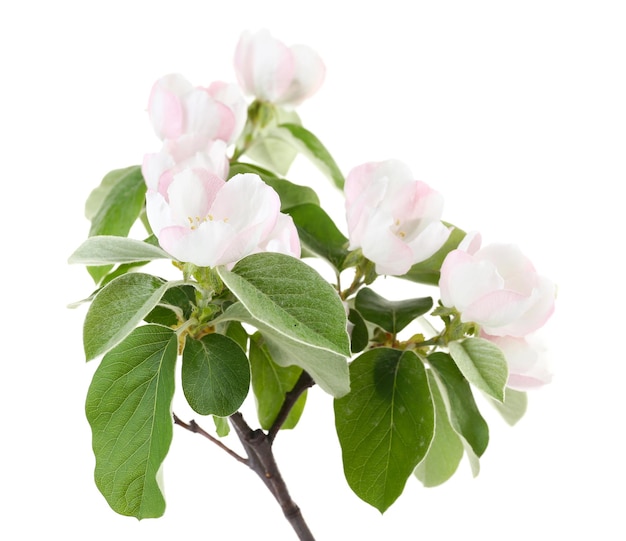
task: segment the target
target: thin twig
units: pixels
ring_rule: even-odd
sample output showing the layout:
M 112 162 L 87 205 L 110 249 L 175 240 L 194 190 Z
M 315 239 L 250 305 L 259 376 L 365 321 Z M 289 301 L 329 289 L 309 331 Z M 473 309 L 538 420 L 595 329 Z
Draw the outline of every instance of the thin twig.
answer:
M 288 417 L 292 409 L 299 398 L 308 388 L 312 387 L 315 383 L 313 379 L 306 371 L 303 371 L 291 391 L 287 392 L 285 396 L 285 399 L 277 416 L 267 435 L 270 444 L 272 444 L 276 436 Z
M 184 422 L 174 414 L 173 415 L 174 423 L 191 432 L 199 434 L 208 439 L 226 452 L 234 458 L 245 465 L 249 465 L 248 460 L 242 457 L 225 445 L 219 440 L 207 432 L 193 420 L 188 423 Z

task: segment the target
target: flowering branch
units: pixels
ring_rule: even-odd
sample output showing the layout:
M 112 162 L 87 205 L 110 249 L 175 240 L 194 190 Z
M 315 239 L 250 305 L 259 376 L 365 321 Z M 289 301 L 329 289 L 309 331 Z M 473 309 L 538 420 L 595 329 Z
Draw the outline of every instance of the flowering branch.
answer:
M 507 422 L 518 420 L 525 410 L 525 391 L 550 382 L 550 374 L 535 336 L 554 312 L 556 284 L 540 274 L 517 246 L 501 243 L 482 246 L 482 237 L 443 221 L 444 196 L 415 177 L 406 163 L 393 159 L 356 165 L 345 175 L 320 140 L 304 127 L 294 108 L 314 93 L 324 80 L 325 66 L 317 54 L 304 45 L 287 46 L 264 31 L 243 34 L 235 50 L 236 83 L 215 82 L 199 88 L 178 74 L 165 75 L 154 84 L 148 100 L 148 117 L 162 147 L 144 156 L 142 165 L 111 171 L 91 194 L 85 208 L 91 224 L 88 238 L 69 259 L 86 266 L 96 285 L 84 323 L 84 348 L 87 361 L 102 357 L 87 394 L 86 413 L 92 430 L 96 484 L 115 512 L 140 518 L 161 517 L 166 507 L 157 477 L 172 440 L 173 424 L 201 435 L 256 472 L 280 505 L 300 540 L 313 538 L 278 469 L 272 447 L 279 430 L 295 428 L 304 409 L 307 389 L 316 384 L 334 401 L 334 419 L 346 480 L 358 497 L 383 512 L 400 496 L 409 478 L 415 477 L 426 486 L 437 486 L 451 478 L 465 454 L 475 468 L 489 441 L 489 431 L 474 399 L 475 391 L 490 397 Z M 345 199 L 345 224 L 334 224 L 314 189 L 285 179 L 297 154 L 307 157 L 341 191 Z M 192 421 L 187 424 L 171 413 L 178 359 L 182 358 L 181 386 L 189 406 L 199 415 L 215 417 L 220 436 L 229 418 L 248 457 L 240 456 Z M 381 275 L 428 286 L 427 296 L 389 300 L 375 292 Z M 156 259 L 170 260 L 184 279 L 168 280 L 139 270 Z M 261 428 L 253 431 L 238 410 L 252 391 Z M 320 258 L 332 267 L 336 283 L 331 284 L 307 263 L 310 258 Z M 429 324 L 428 337 L 411 329 L 413 323 L 439 316 L 438 329 Z M 142 222 L 150 236 L 143 240 L 127 238 L 135 222 Z M 341 285 L 345 271 L 354 278 L 345 290 Z

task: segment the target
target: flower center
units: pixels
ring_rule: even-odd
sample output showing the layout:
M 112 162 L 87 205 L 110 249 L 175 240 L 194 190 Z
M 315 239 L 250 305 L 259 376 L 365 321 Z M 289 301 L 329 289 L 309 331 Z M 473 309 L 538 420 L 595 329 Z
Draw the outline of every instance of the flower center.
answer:
M 190 225 L 190 229 L 195 230 L 203 223 L 211 221 L 214 221 L 214 215 L 208 214 L 202 218 L 198 216 L 192 217 L 188 215 L 187 219 Z M 229 219 L 227 217 L 222 220 L 224 223 L 228 223 Z

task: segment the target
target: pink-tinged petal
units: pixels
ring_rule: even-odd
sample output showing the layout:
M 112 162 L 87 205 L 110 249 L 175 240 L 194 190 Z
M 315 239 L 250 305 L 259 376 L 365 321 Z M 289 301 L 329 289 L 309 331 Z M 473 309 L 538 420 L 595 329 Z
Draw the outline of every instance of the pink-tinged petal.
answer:
M 371 234 L 366 236 L 363 241 L 362 247 L 362 251 L 365 257 L 376 263 L 376 273 L 383 275 L 401 275 L 406 273 L 412 265 L 413 252 L 408 245 L 387 228 L 381 226 L 376 232 L 376 236 Z M 377 222 L 373 222 L 374 228 Z
M 462 240 L 457 249 L 464 251 L 472 255 L 476 253 L 480 249 L 482 241 L 482 238 L 479 232 L 475 231 L 469 231 Z
M 453 250 L 445 258 L 441 268 L 439 283 L 442 303 L 448 307 L 454 307 L 463 312 L 489 292 L 502 289 L 504 282 L 493 265 L 488 262 L 475 262 L 472 256 L 460 250 Z
M 210 209 L 219 192 L 225 184 L 223 180 L 207 171 L 200 169 L 187 169 L 175 175 L 168 189 L 168 196 L 173 223 L 177 225 L 195 227 L 210 218 Z
M 147 186 L 149 190 L 159 191 L 159 181 L 164 172 L 174 167 L 175 163 L 171 155 L 162 151 L 157 153 L 152 153 L 144 155 L 142 166 L 142 174 Z M 160 193 L 164 194 L 167 192 L 162 192 Z
M 172 223 L 171 213 L 168 203 L 162 195 L 152 190 L 148 190 L 146 194 L 146 214 L 151 227 L 157 237 L 158 237 L 161 230 Z
M 498 290 L 481 297 L 462 311 L 462 321 L 479 323 L 486 333 L 497 336 L 523 336 L 528 333 L 520 331 L 519 321 L 532 304 L 532 299 L 522 294 L 509 290 Z
M 507 334 L 518 336 L 525 336 L 539 329 L 546 323 L 553 313 L 555 308 L 556 288 L 553 282 L 546 278 L 538 276 L 537 279 L 538 283 L 529 296 L 528 308 L 520 319 L 508 325 L 505 330 L 508 330 Z
M 530 293 L 535 286 L 535 280 L 536 272 L 531 262 L 521 251 L 518 246 L 511 244 L 496 244 L 486 246 L 474 254 L 477 260 L 482 260 L 489 261 L 497 267 L 499 273 L 507 283 L 507 287 L 519 292 Z
M 237 139 L 243 130 L 247 119 L 247 111 L 248 105 L 241 91 L 237 85 L 218 81 L 211 84 L 206 91 L 217 101 L 225 105 L 231 112 L 233 116 L 233 122 L 230 134 L 228 138 L 221 138 L 228 142 L 232 142 Z
M 170 74 L 160 79 L 153 85 L 148 104 L 148 111 L 150 120 L 157 135 L 162 139 L 179 137 L 183 132 L 185 119 L 184 106 L 181 100 L 181 96 L 190 89 L 191 86 L 185 78 L 177 74 Z
M 507 336 L 502 337 L 482 336 L 491 341 L 500 348 L 504 355 L 508 365 L 509 371 L 507 386 L 516 390 L 525 391 L 537 388 L 550 382 L 553 376 L 548 366 L 545 347 L 537 341 L 534 336 L 527 339 Z
M 233 176 L 219 193 L 212 208 L 213 213 L 216 219 L 229 221 L 238 230 L 252 225 L 261 224 L 260 236 L 264 237 L 274 228 L 277 217 L 280 211 L 280 198 L 274 190 L 262 181 L 258 175 L 246 173 Z
M 425 261 L 437 252 L 447 241 L 451 233 L 452 229 L 447 227 L 441 222 L 432 222 L 426 226 L 412 242 L 407 243 L 412 251 L 412 265 Z
M 287 89 L 280 97 L 276 103 L 280 104 L 297 105 L 315 93 L 321 86 L 325 77 L 325 66 L 320 56 L 308 46 L 302 45 L 294 45 L 290 47 L 294 62 L 294 69 L 293 80 Z
M 301 246 L 297 230 L 291 216 L 285 214 L 279 213 L 275 226 L 266 238 L 262 240 L 257 251 L 264 251 L 280 253 L 299 258 L 301 253 Z
M 230 242 L 231 229 L 224 223 L 207 221 L 202 223 L 195 229 L 181 226 L 171 226 L 164 229 L 160 232 L 159 241 L 162 248 L 180 261 L 189 262 L 201 267 L 212 267 L 219 264 L 218 258 L 221 253 Z

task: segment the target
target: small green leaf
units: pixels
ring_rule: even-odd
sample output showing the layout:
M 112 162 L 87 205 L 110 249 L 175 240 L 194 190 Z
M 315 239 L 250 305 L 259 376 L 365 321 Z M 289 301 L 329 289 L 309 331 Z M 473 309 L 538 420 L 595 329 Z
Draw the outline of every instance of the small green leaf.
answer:
M 247 396 L 250 384 L 250 367 L 247 357 L 238 344 L 231 339 L 221 334 L 209 334 L 198 340 L 191 338 L 187 338 L 183 352 L 182 381 L 183 390 L 186 398 L 193 410 L 202 415 L 216 415 L 222 417 L 229 416 L 239 408 Z
M 358 293 L 355 300 L 355 307 L 365 320 L 372 322 L 379 326 L 389 333 L 396 334 L 402 330 L 416 318 L 426 313 L 432 308 L 433 304 L 432 298 L 428 297 L 422 298 L 410 299 L 399 301 L 389 301 L 368 288 L 363 288 Z
M 216 428 L 216 432 L 219 437 L 227 437 L 230 432 L 230 426 L 227 418 L 217 416 L 213 416 L 214 423 Z
M 473 337 L 448 344 L 450 354 L 465 377 L 469 382 L 493 398 L 502 402 L 504 398 L 504 392 L 508 377 L 508 366 L 503 353 L 496 345 L 484 339 Z
M 97 293 L 86 315 L 83 330 L 83 340 L 86 359 L 90 360 L 104 353 L 124 339 L 150 312 L 157 305 L 168 288 L 168 283 L 161 279 L 150 275 L 138 273 L 129 273 L 121 276 L 109 283 Z
M 350 309 L 348 319 L 353 326 L 351 332 L 351 349 L 352 353 L 358 353 L 367 347 L 369 340 L 369 334 L 367 326 L 361 315 L 355 309 Z
M 309 251 L 328 260 L 337 270 L 343 270 L 348 253 L 348 239 L 341 233 L 332 220 L 321 207 L 313 204 L 304 204 L 291 208 L 287 211 L 294 221 L 297 228 L 301 242 Z
M 240 322 L 235 321 L 231 321 L 227 323 L 227 325 L 224 334 L 230 338 L 240 346 L 244 353 L 248 351 L 248 341 L 249 337 L 248 334 Z
M 132 166 L 127 168 L 113 171 L 105 176 L 99 188 L 93 191 L 87 201 L 85 213 L 92 222 L 88 237 L 106 235 L 126 237 L 132 226 L 140 215 L 144 204 L 146 188 L 140 166 Z M 107 265 L 87 268 L 97 284 L 107 273 L 111 267 Z
M 172 287 L 167 290 L 162 297 L 158 305 L 147 314 L 144 319 L 146 322 L 158 324 L 170 327 L 176 326 L 189 318 L 195 306 L 196 294 L 196 290 L 194 286 L 190 285 L 180 285 L 182 286 Z
M 437 383 L 430 369 L 427 372 L 435 410 L 435 431 L 431 445 L 425 457 L 415 470 L 415 476 L 422 482 L 425 487 L 432 487 L 440 485 L 449 479 L 456 471 L 464 453 L 463 443 L 450 423 L 446 407 Z
M 258 331 L 251 337 L 250 346 L 250 359 L 252 375 L 252 386 L 256 400 L 258 418 L 262 428 L 266 430 L 270 429 L 276 419 L 285 400 L 286 393 L 293 389 L 295 384 L 302 373 L 302 369 L 296 366 L 283 367 L 274 363 L 261 335 Z M 295 427 L 303 411 L 306 400 L 306 392 L 299 397 L 281 428 L 290 429 Z
M 141 519 L 161 516 L 165 508 L 165 502 L 159 484 L 159 471 L 170 446 L 173 424 L 170 410 L 175 384 L 174 370 L 177 353 L 177 338 L 173 331 L 159 326 L 147 325 L 136 329 L 121 343 L 105 355 L 95 373 L 87 395 L 86 413 L 92 432 L 94 453 L 96 458 L 95 477 L 96 484 L 113 510 L 120 514 Z
M 489 433 L 488 426 L 478 410 L 469 384 L 454 362 L 450 355 L 439 351 L 428 356 L 428 361 L 433 371 L 447 407 L 451 424 L 455 430 L 469 445 L 477 457 L 481 457 L 487 447 L 489 439 Z
M 253 143 L 246 151 L 246 155 L 263 166 L 271 169 L 280 175 L 286 175 L 290 167 L 298 154 L 298 150 L 291 144 L 282 138 L 276 137 L 273 131 L 269 131 L 255 139 Z
M 336 163 L 328 151 L 315 135 L 300 125 L 292 123 L 283 123 L 270 132 L 271 136 L 284 141 L 290 144 L 309 159 L 323 173 L 334 182 L 339 189 L 343 190 L 345 181 L 344 177 Z
M 505 393 L 505 399 L 502 403 L 496 400 L 490 399 L 490 402 L 496 409 L 510 426 L 514 426 L 524 415 L 526 413 L 528 401 L 527 396 L 525 392 L 515 390 L 510 388 L 506 388 Z
M 112 236 L 94 236 L 87 239 L 70 257 L 68 261 L 70 264 L 101 265 L 115 263 L 127 263 L 140 262 L 161 259 L 172 259 L 169 255 L 160 248 L 145 242 L 124 237 Z
M 441 266 L 445 258 L 450 251 L 456 249 L 467 233 L 455 227 L 454 227 L 447 241 L 442 248 L 436 252 L 433 256 L 422 262 L 412 266 L 408 273 L 399 277 L 415 282 L 424 284 L 437 286 L 439 282 Z M 445 225 L 452 227 L 449 223 Z
M 351 393 L 334 401 L 336 428 L 342 450 L 344 473 L 351 488 L 360 498 L 383 512 L 400 496 L 408 478 L 426 454 L 433 438 L 434 426 L 434 410 L 424 365 L 414 352 L 380 348 L 361 354 L 350 366 Z

